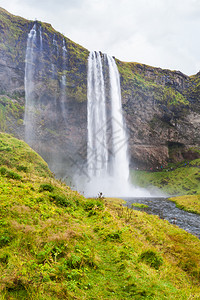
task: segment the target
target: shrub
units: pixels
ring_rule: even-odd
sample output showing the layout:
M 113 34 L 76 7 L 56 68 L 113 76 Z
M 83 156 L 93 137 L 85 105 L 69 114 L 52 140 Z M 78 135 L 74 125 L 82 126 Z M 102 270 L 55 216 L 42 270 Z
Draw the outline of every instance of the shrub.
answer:
M 22 178 L 22 176 L 17 173 L 14 172 L 4 167 L 1 167 L 0 169 L 0 173 L 5 176 L 9 178 L 14 179 L 21 180 Z
M 55 194 L 51 194 L 50 197 L 50 201 L 51 201 L 57 204 L 58 205 L 60 205 L 66 207 L 73 206 L 73 202 L 65 197 L 64 195 Z
M 22 178 L 22 176 L 12 171 L 7 171 L 6 176 L 7 177 L 12 179 L 21 180 Z
M 17 166 L 17 170 L 20 171 L 27 172 L 28 170 L 29 169 L 25 166 L 19 165 L 21 166 Z
M 36 258 L 37 258 L 39 264 L 41 264 L 52 259 L 56 262 L 59 257 L 63 254 L 65 247 L 63 243 L 57 244 L 55 244 L 51 242 L 50 243 L 46 243 L 43 248 L 40 252 L 36 254 Z
M 116 230 L 118 231 L 114 231 L 108 234 L 107 233 L 106 239 L 112 241 L 121 241 L 122 239 L 121 234 L 122 236 L 122 231 Z
M 103 210 L 104 206 L 102 201 L 93 199 L 92 200 L 88 200 L 84 205 L 84 210 L 89 212 L 89 215 L 88 216 L 94 215 L 96 214 L 98 210 Z
M 163 258 L 155 252 L 151 250 L 147 250 L 147 251 L 142 252 L 139 259 L 140 260 L 149 265 L 149 266 L 154 268 L 158 270 L 161 265 L 163 264 Z
M 10 236 L 5 234 L 6 235 L 2 235 L 0 238 L 0 248 L 5 246 L 11 241 L 11 237 Z
M 0 172 L 3 176 L 4 175 L 7 173 L 7 168 L 3 167 L 0 168 Z
M 71 254 L 64 263 L 68 268 L 73 269 L 79 269 L 83 267 L 83 268 L 87 266 L 94 268 L 97 268 L 97 265 L 95 261 L 94 253 L 88 248 L 87 247 L 81 248 L 77 245 L 75 248 L 75 253 L 71 253 Z
M 51 192 L 55 189 L 54 188 L 51 184 L 45 183 L 40 185 L 39 192 L 47 191 Z
M 0 255 L 0 263 L 7 265 L 8 263 L 8 262 L 10 255 L 8 253 L 4 253 Z

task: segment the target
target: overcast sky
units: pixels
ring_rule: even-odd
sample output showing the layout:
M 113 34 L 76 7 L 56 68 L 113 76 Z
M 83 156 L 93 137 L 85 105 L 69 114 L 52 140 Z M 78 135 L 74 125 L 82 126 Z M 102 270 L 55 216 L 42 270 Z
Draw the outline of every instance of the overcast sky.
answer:
M 53 27 L 75 42 L 85 47 L 90 50 L 100 50 L 105 53 L 115 56 L 121 60 L 126 61 L 131 61 L 143 63 L 153 66 L 175 70 L 179 70 L 188 75 L 196 74 L 200 69 L 200 0 L 0 0 L 0 6 L 6 9 L 10 12 L 28 19 L 36 19 L 51 23 Z

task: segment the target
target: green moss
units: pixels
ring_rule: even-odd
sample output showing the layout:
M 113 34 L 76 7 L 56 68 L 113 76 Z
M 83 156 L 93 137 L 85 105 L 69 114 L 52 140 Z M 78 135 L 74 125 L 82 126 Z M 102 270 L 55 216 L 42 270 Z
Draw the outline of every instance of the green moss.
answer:
M 171 88 L 167 87 L 166 86 L 163 90 L 163 99 L 162 99 L 164 103 L 166 103 L 167 106 L 176 106 L 181 104 L 186 105 L 190 104 L 189 103 L 189 101 L 183 95 Z

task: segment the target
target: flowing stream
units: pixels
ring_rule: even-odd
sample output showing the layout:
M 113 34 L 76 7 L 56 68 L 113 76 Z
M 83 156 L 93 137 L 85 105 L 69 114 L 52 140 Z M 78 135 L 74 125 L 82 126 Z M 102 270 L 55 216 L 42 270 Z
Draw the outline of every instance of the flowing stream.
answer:
M 175 203 L 171 201 L 166 198 L 153 198 L 155 197 L 149 198 L 138 198 L 124 197 L 122 198 L 126 201 L 126 205 L 134 209 L 144 211 L 150 214 L 158 215 L 159 217 L 167 220 L 172 224 L 174 224 L 187 231 L 195 235 L 199 238 L 200 238 L 200 215 L 188 212 L 177 208 Z M 134 203 L 138 203 L 147 205 L 149 207 L 134 207 Z

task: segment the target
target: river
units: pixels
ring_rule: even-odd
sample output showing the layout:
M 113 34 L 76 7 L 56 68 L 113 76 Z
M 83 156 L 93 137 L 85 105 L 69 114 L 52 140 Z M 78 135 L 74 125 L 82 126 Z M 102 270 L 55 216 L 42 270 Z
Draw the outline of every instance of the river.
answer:
M 178 226 L 188 232 L 200 238 L 200 215 L 188 212 L 187 212 L 176 207 L 176 204 L 166 198 L 131 198 L 123 197 L 123 198 L 126 202 L 126 206 L 133 208 L 133 209 L 147 212 L 149 214 L 158 215 L 160 218 L 168 220 L 171 224 L 174 224 Z M 131 204 L 138 203 L 147 205 L 149 207 L 140 208 L 142 207 L 135 207 Z

